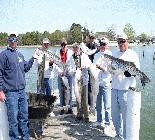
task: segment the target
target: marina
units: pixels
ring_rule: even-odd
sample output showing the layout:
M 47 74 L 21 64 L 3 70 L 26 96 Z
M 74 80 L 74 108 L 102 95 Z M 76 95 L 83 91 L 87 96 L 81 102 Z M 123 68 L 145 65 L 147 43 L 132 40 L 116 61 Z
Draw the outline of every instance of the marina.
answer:
M 154 129 L 155 124 L 154 120 L 155 116 L 155 106 L 154 99 L 155 101 L 154 90 L 154 80 L 155 76 L 154 74 L 155 68 L 155 64 L 153 58 L 153 57 L 155 50 L 155 46 L 137 46 L 133 47 L 129 47 L 134 50 L 138 53 L 140 59 L 141 71 L 142 71 L 150 78 L 151 82 L 147 83 L 144 89 L 141 85 L 139 80 L 137 80 L 137 89 L 142 92 L 141 93 L 141 102 L 140 123 L 140 140 L 154 140 L 155 138 L 155 133 L 154 135 L 155 127 Z M 90 125 L 91 123 L 87 124 L 83 123 L 76 123 L 74 119 L 75 115 L 72 116 L 73 117 L 64 116 L 57 119 L 55 118 L 54 117 L 48 120 L 49 125 L 47 129 L 46 128 L 43 134 L 43 140 L 55 139 L 59 139 L 61 140 L 62 138 L 67 140 L 70 139 L 84 139 L 82 138 L 91 139 L 107 139 L 107 137 L 104 136 L 103 132 L 103 128 L 91 128 Z M 37 78 L 36 70 L 33 68 L 27 73 L 26 74 L 26 83 L 27 81 L 26 90 L 28 92 L 35 93 L 37 84 L 36 82 Z M 19 48 L 19 51 L 24 55 L 26 60 L 28 60 L 34 52 L 35 48 Z M 54 84 L 54 90 L 57 91 L 57 76 L 55 73 Z M 113 136 L 115 136 L 115 132 L 113 127 L 111 127 L 111 135 L 108 139 L 112 139 Z M 109 48 L 113 53 L 118 49 L 118 47 L 114 46 L 113 46 Z M 96 117 L 92 115 L 90 115 L 90 120 L 91 122 L 95 122 Z M 57 47 L 50 48 L 54 53 L 58 47 Z M 54 113 L 56 117 L 57 116 L 59 115 L 59 111 L 55 111 Z M 57 99 L 55 105 L 58 106 L 59 104 L 59 99 Z M 92 133 L 92 136 L 88 136 L 88 132 L 94 132 L 96 133 Z M 76 115 L 76 107 L 72 107 L 75 111 L 74 112 Z M 58 96 L 57 92 L 53 93 Z M 145 55 L 143 57 L 143 51 Z

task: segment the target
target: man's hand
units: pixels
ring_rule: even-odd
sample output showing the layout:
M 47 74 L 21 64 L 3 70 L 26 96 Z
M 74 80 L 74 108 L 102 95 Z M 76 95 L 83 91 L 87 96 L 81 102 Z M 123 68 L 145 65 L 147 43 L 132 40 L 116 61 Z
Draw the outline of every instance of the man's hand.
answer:
M 64 73 L 62 71 L 59 75 L 61 76 L 59 77 L 63 77 L 64 75 Z
M 85 66 L 81 66 L 80 70 L 82 70 L 86 68 Z
M 5 95 L 3 91 L 1 91 L 0 94 L 0 100 L 1 102 L 5 102 L 6 98 Z
M 68 77 L 69 77 L 69 74 L 67 72 L 65 76 Z
M 96 68 L 99 68 L 100 67 L 97 63 L 96 66 Z
M 131 74 L 127 71 L 125 71 L 124 74 L 126 77 L 131 77 Z
M 38 59 L 39 53 L 36 49 L 33 56 L 33 58 Z
M 51 64 L 55 63 L 54 62 L 52 58 L 50 58 L 49 63 Z

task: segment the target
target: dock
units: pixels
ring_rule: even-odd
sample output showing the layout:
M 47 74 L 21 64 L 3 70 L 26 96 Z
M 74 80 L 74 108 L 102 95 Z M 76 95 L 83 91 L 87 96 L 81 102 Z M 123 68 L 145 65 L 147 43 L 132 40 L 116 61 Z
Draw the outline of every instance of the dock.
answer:
M 37 140 L 109 140 L 115 139 L 115 135 L 116 135 L 114 127 L 112 123 L 112 120 L 111 122 L 109 134 L 108 136 L 104 134 L 104 126 L 96 127 L 91 127 L 90 125 L 94 122 L 96 122 L 96 114 L 95 116 L 92 114 L 89 115 L 89 123 L 85 123 L 83 120 L 78 122 L 79 121 L 75 121 L 76 116 L 77 112 L 77 108 L 75 103 L 75 97 L 73 94 L 73 110 L 74 114 L 69 114 L 59 115 L 60 111 L 59 106 L 59 98 L 58 91 L 55 91 L 53 96 L 57 96 L 57 99 L 55 103 L 53 112 L 50 115 L 46 120 L 46 126 L 43 130 L 43 133 L 41 138 Z M 34 137 L 31 137 L 30 140 L 36 140 Z

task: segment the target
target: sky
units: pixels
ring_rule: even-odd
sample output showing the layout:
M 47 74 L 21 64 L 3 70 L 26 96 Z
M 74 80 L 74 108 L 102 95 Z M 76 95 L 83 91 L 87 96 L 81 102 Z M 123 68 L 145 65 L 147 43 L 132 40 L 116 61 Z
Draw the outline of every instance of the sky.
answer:
M 65 31 L 70 29 L 70 28 L 73 23 L 80 24 L 81 26 L 86 28 L 94 33 L 97 32 L 103 32 L 107 31 L 108 27 L 114 26 L 116 33 L 122 32 L 125 26 L 125 24 L 130 23 L 138 36 L 140 34 L 143 32 L 151 36 L 155 35 L 155 0 L 0 0 L 0 32 L 4 32 L 8 33 L 14 31 L 19 34 L 28 32 L 37 31 L 42 32 L 47 31 L 51 33 L 57 30 Z

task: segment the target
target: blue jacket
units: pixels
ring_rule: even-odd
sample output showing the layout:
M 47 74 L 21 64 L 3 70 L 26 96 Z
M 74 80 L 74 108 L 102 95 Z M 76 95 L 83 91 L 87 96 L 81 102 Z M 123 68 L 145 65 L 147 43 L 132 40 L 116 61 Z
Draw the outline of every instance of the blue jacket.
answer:
M 28 72 L 32 66 L 33 64 L 34 58 L 32 57 L 27 63 L 24 59 L 24 56 L 19 52 L 17 50 L 13 50 L 11 47 L 7 47 L 7 49 L 1 52 L 0 55 L 0 91 L 3 91 L 4 93 L 10 91 L 15 91 L 20 90 L 25 88 L 26 83 L 25 76 L 25 72 Z

